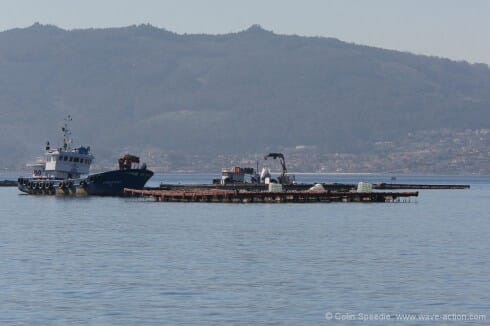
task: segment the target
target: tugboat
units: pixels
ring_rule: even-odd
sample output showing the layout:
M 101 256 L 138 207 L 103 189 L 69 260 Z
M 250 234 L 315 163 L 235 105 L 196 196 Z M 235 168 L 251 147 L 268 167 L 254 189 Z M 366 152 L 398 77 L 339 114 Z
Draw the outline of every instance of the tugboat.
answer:
M 54 195 L 57 191 L 67 194 L 76 192 L 76 188 L 81 179 L 82 175 L 88 175 L 94 157 L 90 152 L 90 146 L 84 147 L 72 148 L 71 132 L 67 124 L 73 119 L 68 115 L 62 128 L 63 136 L 63 143 L 62 147 L 56 148 L 51 148 L 50 143 L 46 142 L 45 153 L 45 158 L 39 160 L 33 164 L 28 164 L 32 169 L 32 176 L 27 178 L 22 177 L 18 179 L 18 189 L 23 192 L 30 194 L 43 194 Z
M 89 171 L 94 158 L 90 151 L 90 147 L 84 147 L 72 148 L 71 132 L 67 124 L 72 120 L 68 115 L 62 128 L 63 136 L 63 147 L 52 149 L 48 141 L 46 145 L 45 158 L 28 165 L 33 171 L 31 177 L 19 177 L 18 182 L 18 189 L 24 193 L 38 195 L 90 195 L 113 196 L 122 196 L 124 188 L 142 189 L 147 181 L 153 176 L 153 172 L 147 169 L 146 164 L 139 165 L 140 161 L 138 157 L 129 154 L 122 156 L 119 160 L 119 170 L 110 171 L 89 175 Z
M 127 154 L 118 159 L 119 169 L 90 175 L 86 179 L 81 181 L 80 186 L 81 190 L 85 191 L 87 195 L 110 196 L 124 196 L 124 188 L 142 189 L 146 183 L 153 175 L 152 171 L 148 170 L 145 163 L 139 166 L 140 160 L 137 156 Z

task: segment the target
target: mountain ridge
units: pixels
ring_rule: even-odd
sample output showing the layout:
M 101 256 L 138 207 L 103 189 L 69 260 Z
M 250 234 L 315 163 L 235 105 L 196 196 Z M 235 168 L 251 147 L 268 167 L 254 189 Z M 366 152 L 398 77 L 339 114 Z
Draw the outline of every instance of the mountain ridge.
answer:
M 29 27 L 0 32 L 0 97 L 2 137 L 0 151 L 11 153 L 10 159 L 4 159 L 4 165 L 31 157 L 33 152 L 44 144 L 37 139 L 56 139 L 64 115 L 70 114 L 75 117 L 74 135 L 97 150 L 102 160 L 129 147 L 144 154 L 146 149 L 215 155 L 221 153 L 263 152 L 265 148 L 283 148 L 301 145 L 316 146 L 320 152 L 369 152 L 376 142 L 393 140 L 414 131 L 449 129 L 459 130 L 489 128 L 490 73 L 489 66 L 347 43 L 334 38 L 279 35 L 255 25 L 241 32 L 217 35 L 195 34 L 179 34 L 146 24 L 117 28 L 64 30 L 52 25 L 35 24 Z

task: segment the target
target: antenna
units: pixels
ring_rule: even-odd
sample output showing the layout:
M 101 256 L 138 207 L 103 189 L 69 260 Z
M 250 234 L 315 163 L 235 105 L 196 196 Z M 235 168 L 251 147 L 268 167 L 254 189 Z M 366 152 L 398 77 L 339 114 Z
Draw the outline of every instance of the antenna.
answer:
M 70 138 L 71 134 L 71 132 L 68 125 L 72 120 L 71 115 L 68 115 L 64 120 L 65 122 L 62 128 L 63 136 L 63 149 L 65 150 L 69 149 L 69 145 L 72 143 L 72 139 Z

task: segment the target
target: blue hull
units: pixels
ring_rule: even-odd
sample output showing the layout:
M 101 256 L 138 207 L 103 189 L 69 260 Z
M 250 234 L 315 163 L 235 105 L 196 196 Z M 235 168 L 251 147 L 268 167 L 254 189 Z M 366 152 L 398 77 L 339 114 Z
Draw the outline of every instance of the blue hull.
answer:
M 126 169 L 124 170 L 114 170 L 91 175 L 87 177 L 82 187 L 84 188 L 88 195 L 109 196 L 124 196 L 124 188 L 142 189 L 146 183 L 153 175 L 152 171 L 145 169 Z

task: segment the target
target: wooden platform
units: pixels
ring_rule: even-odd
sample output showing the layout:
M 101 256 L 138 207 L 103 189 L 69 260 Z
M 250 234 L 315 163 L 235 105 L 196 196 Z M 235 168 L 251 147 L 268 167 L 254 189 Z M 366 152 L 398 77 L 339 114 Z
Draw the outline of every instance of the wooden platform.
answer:
M 322 202 L 326 203 L 331 202 L 394 202 L 399 201 L 403 198 L 407 201 L 412 197 L 418 197 L 418 192 L 342 192 L 320 191 L 291 191 L 279 192 L 257 191 L 229 190 L 222 190 L 216 189 L 187 191 L 183 190 L 162 190 L 158 189 L 144 190 L 131 189 L 125 188 L 124 191 L 125 195 L 136 197 L 151 198 L 157 201 L 168 202 L 204 202 L 227 203 L 315 203 Z
M 469 189 L 471 185 L 457 184 L 397 184 L 381 183 L 379 184 L 373 184 L 373 189 L 382 190 L 405 189 L 413 189 L 434 190 L 450 190 L 465 189 Z
M 264 191 L 268 190 L 268 185 L 261 183 L 242 183 L 220 184 L 165 184 L 163 183 L 157 188 L 152 189 L 188 191 L 190 189 L 209 190 L 213 189 L 226 190 L 231 190 Z M 407 184 L 385 183 L 372 183 L 372 188 L 376 190 L 444 190 L 469 189 L 471 185 L 455 184 Z M 320 183 L 326 191 L 348 192 L 357 189 L 358 184 L 330 183 Z M 283 186 L 286 191 L 306 191 L 315 185 L 315 183 L 297 183 L 299 184 L 283 185 Z

